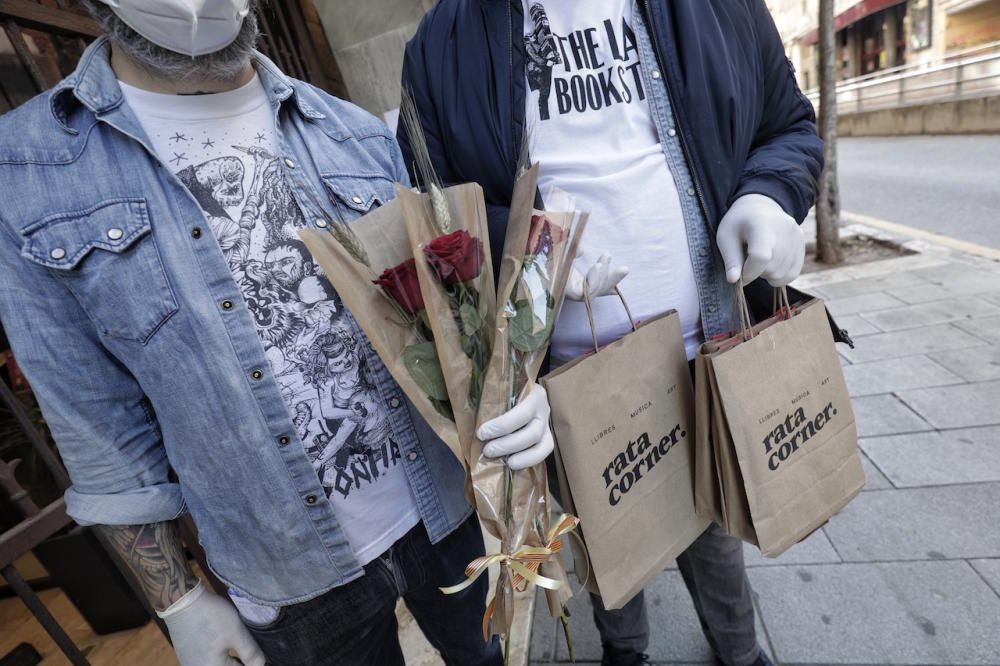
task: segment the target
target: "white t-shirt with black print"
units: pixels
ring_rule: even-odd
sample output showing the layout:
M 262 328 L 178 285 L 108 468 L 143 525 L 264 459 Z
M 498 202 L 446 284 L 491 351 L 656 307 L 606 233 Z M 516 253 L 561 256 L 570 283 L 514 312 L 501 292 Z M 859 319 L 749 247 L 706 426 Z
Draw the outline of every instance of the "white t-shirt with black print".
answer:
M 543 199 L 552 186 L 573 195 L 578 209 L 591 213 L 575 265 L 583 274 L 605 251 L 611 254 L 615 264 L 630 267 L 630 275 L 619 285 L 634 315 L 641 320 L 677 308 L 687 351 L 692 358 L 702 339 L 699 300 L 679 195 L 662 148 L 647 98 L 634 31 L 634 0 L 525 0 L 526 73 L 528 88 L 526 115 L 532 159 L 540 164 L 539 186 Z M 557 322 L 552 341 L 553 360 L 561 364 L 594 348 L 583 303 L 566 302 Z M 616 297 L 605 297 L 593 302 L 598 338 L 603 346 L 630 331 L 627 315 Z
M 178 177 L 199 203 L 255 321 L 259 337 L 299 435 L 358 560 L 365 565 L 418 523 L 419 514 L 388 419 L 388 409 L 368 368 L 369 343 L 295 231 L 307 224 L 286 183 L 278 156 L 274 115 L 260 80 L 255 76 L 250 83 L 230 92 L 186 96 L 157 94 L 121 84 L 125 99 L 138 118 L 161 162 Z

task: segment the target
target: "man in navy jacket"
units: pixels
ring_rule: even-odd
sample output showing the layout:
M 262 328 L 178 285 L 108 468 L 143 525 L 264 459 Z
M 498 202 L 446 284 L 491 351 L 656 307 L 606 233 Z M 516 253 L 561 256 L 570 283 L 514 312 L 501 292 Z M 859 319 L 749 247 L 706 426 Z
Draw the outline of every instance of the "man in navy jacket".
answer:
M 433 164 L 443 182 L 478 182 L 484 189 L 495 256 L 502 247 L 512 190 L 523 151 L 541 164 L 540 191 L 552 186 L 568 191 L 592 217 L 577 265 L 587 275 L 592 297 L 608 293 L 629 270 L 609 268 L 612 255 L 629 260 L 633 276 L 620 286 L 642 318 L 673 308 L 679 311 L 689 357 L 701 341 L 731 330 L 736 293 L 732 284 L 742 279 L 758 315 L 771 306 L 771 287 L 788 285 L 801 270 L 805 247 L 799 224 L 814 204 L 823 155 L 813 109 L 799 89 L 764 0 L 442 0 L 427 14 L 406 51 L 402 84 L 415 101 Z M 740 543 L 713 526 L 677 560 L 710 646 L 723 664 L 769 664 L 755 637 L 753 611 Z M 605 664 L 644 664 L 649 629 L 641 594 L 620 611 L 607 611 L 595 597 L 595 620 L 602 637 Z M 553 338 L 553 361 L 562 363 L 579 354 L 590 333 L 581 327 L 577 303 L 566 303 Z M 602 344 L 628 330 L 614 303 L 597 301 L 594 314 Z M 413 165 L 412 145 L 403 127 L 398 135 L 406 163 Z

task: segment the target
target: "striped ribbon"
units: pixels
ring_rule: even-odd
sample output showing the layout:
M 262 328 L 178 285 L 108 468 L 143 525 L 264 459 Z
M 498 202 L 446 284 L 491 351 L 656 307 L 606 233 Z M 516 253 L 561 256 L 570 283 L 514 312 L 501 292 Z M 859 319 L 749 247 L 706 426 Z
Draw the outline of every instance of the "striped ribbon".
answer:
M 454 586 L 438 588 L 445 594 L 454 594 L 466 589 L 470 586 L 494 564 L 505 563 L 512 573 L 511 584 L 514 589 L 522 591 L 532 584 L 551 590 L 559 589 L 562 585 L 561 581 L 539 575 L 538 570 L 542 564 L 550 560 L 552 556 L 562 550 L 563 544 L 560 537 L 572 531 L 579 523 L 579 519 L 569 514 L 562 514 L 550 529 L 544 546 L 525 546 L 513 553 L 499 553 L 480 556 L 468 564 L 465 570 L 466 580 Z M 488 640 L 489 624 L 495 610 L 495 594 L 487 608 L 483 620 L 483 628 L 484 640 Z

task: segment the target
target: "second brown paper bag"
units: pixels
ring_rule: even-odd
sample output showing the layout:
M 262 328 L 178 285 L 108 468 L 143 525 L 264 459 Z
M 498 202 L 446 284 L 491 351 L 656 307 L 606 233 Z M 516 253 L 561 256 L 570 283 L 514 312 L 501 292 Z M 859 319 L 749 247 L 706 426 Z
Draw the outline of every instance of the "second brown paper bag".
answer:
M 816 530 L 858 494 L 865 482 L 858 451 L 856 427 L 849 396 L 822 301 L 813 299 L 791 308 L 786 300 L 781 314 L 749 328 L 744 321 L 745 334 L 720 342 L 707 342 L 697 354 L 697 413 L 696 502 L 701 513 L 719 523 L 728 533 L 758 546 L 765 556 L 775 557 Z

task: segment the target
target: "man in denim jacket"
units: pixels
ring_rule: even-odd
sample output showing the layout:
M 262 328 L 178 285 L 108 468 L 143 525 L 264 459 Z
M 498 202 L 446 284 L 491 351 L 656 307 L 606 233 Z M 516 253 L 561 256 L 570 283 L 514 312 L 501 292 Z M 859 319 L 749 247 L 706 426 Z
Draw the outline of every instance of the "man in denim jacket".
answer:
M 285 75 L 252 48 L 258 32 L 253 6 L 247 0 L 86 2 L 108 35 L 88 47 L 75 72 L 59 85 L 0 119 L 0 318 L 39 401 L 74 483 L 65 495 L 68 513 L 82 524 L 98 524 L 134 571 L 168 628 L 183 666 L 234 664 L 230 651 L 246 664 L 403 664 L 394 613 L 399 596 L 449 664 L 499 664 L 498 643 L 483 643 L 480 626 L 486 595 L 486 578 L 459 595 L 443 596 L 437 587 L 461 581 L 464 565 L 484 552 L 481 532 L 465 499 L 463 468 L 411 407 L 299 238 L 296 230 L 349 222 L 387 201 L 407 176 L 396 142 L 383 124 L 355 107 Z M 190 511 L 214 573 L 227 584 L 235 606 L 202 588 L 185 560 L 174 520 Z

